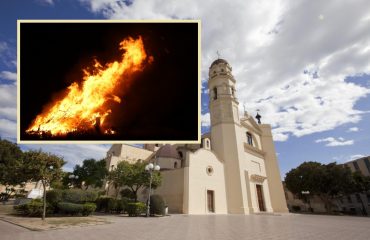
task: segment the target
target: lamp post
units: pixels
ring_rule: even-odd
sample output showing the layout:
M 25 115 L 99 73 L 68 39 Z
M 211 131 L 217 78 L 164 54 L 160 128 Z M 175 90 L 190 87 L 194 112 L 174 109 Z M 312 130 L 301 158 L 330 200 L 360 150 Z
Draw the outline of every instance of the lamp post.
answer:
M 74 186 L 74 180 L 77 180 L 79 177 L 76 175 L 72 175 L 74 174 L 68 176 L 70 177 L 67 178 L 71 179 L 72 183 L 72 186 Z
M 301 191 L 301 193 L 303 196 L 304 194 L 307 202 L 308 202 L 309 206 L 309 208 L 310 212 L 313 212 L 313 209 L 311 207 L 310 198 L 308 196 L 310 193 L 310 191 L 306 190 L 308 191 Z
M 149 172 L 150 176 L 149 191 L 148 195 L 147 208 L 146 217 L 149 217 L 150 213 L 150 203 L 151 191 L 152 179 L 152 175 L 154 171 L 158 171 L 160 170 L 160 166 L 152 163 L 150 163 L 145 166 L 145 170 Z

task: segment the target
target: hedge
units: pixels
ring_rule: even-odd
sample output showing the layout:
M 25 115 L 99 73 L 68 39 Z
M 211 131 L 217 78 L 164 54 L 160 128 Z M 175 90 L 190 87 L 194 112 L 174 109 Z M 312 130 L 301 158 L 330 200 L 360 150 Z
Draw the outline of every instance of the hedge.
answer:
M 121 213 L 126 211 L 126 207 L 129 200 L 125 198 L 119 199 L 115 199 L 111 197 L 103 196 L 104 197 L 100 197 L 96 200 L 97 210 L 97 211 L 102 212 L 112 213 L 113 212 L 117 213 Z
M 57 189 L 53 190 L 47 191 L 46 195 L 47 203 L 48 201 L 51 205 L 55 206 L 60 202 L 81 203 L 91 202 L 95 202 L 98 196 L 98 192 L 96 191 L 91 190 L 73 189 L 62 190 L 60 189 Z
M 150 214 L 154 215 L 155 214 L 160 215 L 164 215 L 164 211 L 166 204 L 162 196 L 158 195 L 152 195 L 150 199 Z
M 145 204 L 141 202 L 137 202 L 133 203 L 132 202 L 127 204 L 127 213 L 130 214 L 128 215 L 133 217 L 140 216 L 143 212 L 144 214 L 146 210 L 146 206 Z
M 84 204 L 83 205 L 82 215 L 84 216 L 87 216 L 93 213 L 96 209 L 96 204 L 94 203 L 86 203 Z
M 25 216 L 34 217 L 38 217 L 42 216 L 43 210 L 43 203 L 41 199 L 34 199 L 29 202 L 28 203 L 14 206 L 14 208 L 18 214 Z M 50 212 L 50 208 L 47 204 L 47 212 Z
M 96 205 L 93 203 L 78 204 L 74 203 L 66 202 L 59 202 L 58 205 L 58 207 L 61 213 L 72 215 L 76 215 L 81 214 L 84 216 L 87 216 L 94 212 L 96 208 Z
M 95 191 L 86 190 L 74 189 L 63 190 L 63 195 L 62 197 L 63 201 L 68 202 L 74 203 L 78 203 L 95 202 L 98 196 L 98 193 Z

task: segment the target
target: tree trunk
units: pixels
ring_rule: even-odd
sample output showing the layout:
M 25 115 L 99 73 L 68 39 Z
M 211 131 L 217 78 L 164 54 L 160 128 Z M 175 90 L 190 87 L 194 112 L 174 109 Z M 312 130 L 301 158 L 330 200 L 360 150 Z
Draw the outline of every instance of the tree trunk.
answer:
M 136 203 L 137 201 L 137 193 L 138 189 L 134 190 L 131 186 L 131 190 L 134 195 L 134 199 Z
M 119 192 L 120 188 L 118 187 L 117 186 L 116 191 L 115 199 L 119 198 L 118 197 Z
M 46 210 L 46 180 L 42 180 L 43 190 L 43 209 L 42 220 L 45 220 Z

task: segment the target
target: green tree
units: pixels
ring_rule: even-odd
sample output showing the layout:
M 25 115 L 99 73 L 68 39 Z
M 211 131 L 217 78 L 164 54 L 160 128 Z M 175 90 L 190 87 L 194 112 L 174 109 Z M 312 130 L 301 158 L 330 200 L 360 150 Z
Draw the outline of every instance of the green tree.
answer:
M 325 165 L 317 162 L 305 162 L 296 168 L 293 169 L 286 174 L 285 183 L 287 187 L 292 193 L 301 198 L 303 198 L 302 191 L 310 191 L 310 196 L 317 195 L 322 199 L 328 212 L 331 212 L 331 202 L 335 196 L 348 192 L 351 187 L 352 179 L 351 173 L 349 169 L 335 163 L 330 163 Z
M 42 220 L 46 219 L 45 218 L 46 208 L 46 186 L 52 182 L 56 180 L 61 178 L 62 172 L 62 167 L 65 163 L 63 159 L 57 156 L 50 153 L 45 153 L 40 150 L 36 151 L 32 150 L 24 153 L 24 172 L 28 180 L 33 181 L 41 181 L 43 186 L 43 209 Z
M 22 167 L 23 165 L 23 160 L 22 156 L 23 154 L 17 144 L 10 142 L 6 140 L 0 140 L 0 183 L 6 186 L 22 184 L 27 181 L 27 177 L 24 175 Z
M 120 181 L 121 175 L 121 171 L 118 171 L 116 168 L 108 173 L 107 179 L 109 183 L 108 185 L 107 194 L 109 194 L 109 189 L 112 184 L 116 192 L 115 197 L 116 198 L 118 197 L 119 189 L 121 185 L 121 179 Z
M 81 187 L 79 188 L 86 187 L 87 190 L 90 186 L 97 187 L 102 187 L 106 176 L 108 172 L 106 168 L 106 164 L 105 159 L 100 160 L 98 161 L 94 159 L 86 159 L 85 161 L 84 159 L 82 166 L 78 165 L 77 164 L 74 168 L 73 175 L 78 176 L 78 179 L 74 179 L 73 182 Z
M 335 197 L 341 194 L 348 193 L 352 187 L 352 174 L 349 168 L 344 167 L 343 165 L 339 165 L 334 162 L 324 165 L 324 173 L 321 179 L 319 186 L 319 196 L 323 201 L 328 212 L 332 212 L 332 202 Z
M 138 162 L 131 164 L 126 161 L 122 161 L 117 165 L 116 169 L 112 170 L 113 171 L 112 175 L 114 176 L 113 180 L 113 184 L 119 187 L 126 187 L 131 190 L 135 201 L 137 201 L 137 194 L 139 190 L 145 187 L 149 187 L 150 178 L 150 174 L 145 170 L 146 162 Z M 161 185 L 162 178 L 159 171 L 152 174 L 152 188 L 154 189 Z
M 357 171 L 352 174 L 352 176 L 353 182 L 352 187 L 348 193 L 349 194 L 367 194 L 370 190 L 370 176 L 365 176 L 358 171 Z M 367 215 L 365 204 L 362 199 L 363 198 L 360 198 L 363 212 L 364 215 Z

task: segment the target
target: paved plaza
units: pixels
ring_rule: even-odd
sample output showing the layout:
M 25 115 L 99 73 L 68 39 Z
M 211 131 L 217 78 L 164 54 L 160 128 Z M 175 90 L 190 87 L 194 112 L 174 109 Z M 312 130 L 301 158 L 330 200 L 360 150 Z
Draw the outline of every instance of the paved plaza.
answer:
M 370 218 L 341 216 L 301 215 L 293 214 L 280 216 L 268 215 L 252 215 L 248 216 L 236 215 L 201 215 L 197 216 L 181 215 L 174 215 L 166 217 L 156 218 L 146 218 L 140 217 L 136 218 L 113 216 L 107 218 L 114 223 L 109 224 L 83 227 L 71 227 L 67 229 L 40 231 L 31 231 L 0 220 L 0 240 L 42 240 L 51 239 L 56 240 L 63 239 L 67 240 L 75 239 L 82 240 L 135 239 L 168 239 L 172 240 L 181 239 L 189 239 L 193 240 L 202 239 L 264 239 L 285 240 L 289 239 L 342 240 L 365 240 L 370 239 Z

